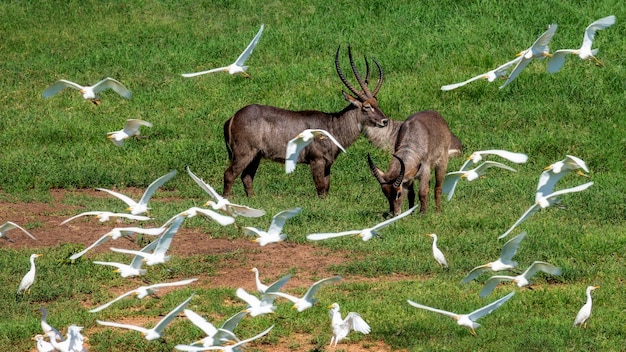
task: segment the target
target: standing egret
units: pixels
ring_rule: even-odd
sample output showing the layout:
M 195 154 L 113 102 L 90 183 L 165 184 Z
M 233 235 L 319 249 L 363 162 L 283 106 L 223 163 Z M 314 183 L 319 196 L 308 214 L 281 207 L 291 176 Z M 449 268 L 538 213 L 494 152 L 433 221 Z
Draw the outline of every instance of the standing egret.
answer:
M 257 339 L 265 335 L 270 332 L 274 325 L 264 331 L 253 337 L 243 340 L 239 341 L 235 344 L 224 346 L 210 346 L 202 347 L 204 346 L 178 345 L 174 346 L 175 349 L 182 351 L 199 351 L 218 350 L 228 352 L 239 352 L 240 348 L 239 347 L 247 343 Z
M 139 130 L 141 126 L 153 127 L 152 123 L 138 119 L 128 119 L 125 124 L 124 129 L 117 131 L 107 133 L 107 138 L 111 140 L 116 146 L 122 146 L 124 140 L 134 136 L 139 136 L 140 132 Z
M 394 217 L 384 221 L 370 228 L 366 228 L 361 230 L 352 230 L 336 233 L 316 233 L 307 235 L 306 238 L 314 241 L 350 235 L 359 235 L 363 241 L 369 241 L 372 237 L 376 236 L 381 229 L 388 226 L 398 220 L 412 213 L 419 205 L 416 205 L 408 210 Z
M 31 238 L 36 240 L 36 238 L 31 234 L 23 228 L 15 223 L 10 221 L 7 221 L 7 222 L 1 225 L 0 228 L 0 238 L 13 242 L 13 240 L 7 237 L 6 236 L 6 232 L 9 232 L 8 231 L 16 228 L 21 230 Z
M 259 293 L 274 292 L 280 290 L 285 283 L 291 278 L 291 275 L 287 275 L 278 280 L 270 285 L 269 286 L 262 283 L 259 278 L 259 270 L 255 267 L 250 270 L 255 273 L 255 281 L 257 290 Z
M 585 304 L 581 308 L 577 314 L 574 322 L 574 326 L 583 326 L 586 330 L 587 324 L 587 320 L 591 317 L 592 302 L 591 291 L 592 291 L 600 287 L 598 286 L 588 286 L 586 289 L 586 293 L 587 299 Z
M 473 169 L 461 171 L 450 172 L 446 174 L 444 180 L 442 188 L 442 194 L 448 194 L 447 200 L 451 199 L 454 193 L 455 188 L 460 179 L 465 179 L 468 181 L 472 181 L 477 179 L 485 174 L 487 169 L 494 167 L 505 169 L 516 173 L 515 169 L 507 165 L 498 162 L 492 161 L 486 161 L 481 164 Z
M 578 55 L 581 60 L 594 60 L 598 66 L 602 67 L 603 66 L 602 62 L 595 57 L 599 49 L 591 49 L 595 34 L 597 30 L 605 29 L 615 24 L 616 18 L 613 14 L 595 21 L 586 27 L 581 47 L 577 49 L 563 49 L 555 51 L 547 66 L 547 72 L 554 73 L 560 70 L 563 65 L 568 54 Z
M 436 261 L 441 265 L 447 269 L 448 265 L 444 255 L 441 250 L 437 247 L 437 235 L 433 233 L 432 234 L 426 234 L 433 239 L 432 248 L 433 255 Z
M 30 293 L 30 288 L 34 282 L 36 270 L 35 265 L 35 258 L 42 256 L 42 254 L 32 254 L 30 257 L 30 264 L 31 266 L 29 271 L 25 275 L 22 279 L 19 285 L 17 292 L 18 294 L 23 293 Z
M 419 304 L 408 299 L 409 304 L 417 308 L 423 309 L 445 315 L 454 319 L 458 325 L 469 328 L 472 335 L 476 336 L 475 329 L 481 326 L 474 321 L 490 313 L 499 307 L 511 298 L 516 292 L 512 292 L 507 295 L 491 303 L 468 314 L 459 314 L 426 306 Z
M 341 280 L 341 276 L 335 276 L 323 279 L 316 282 L 308 289 L 304 296 L 300 298 L 287 294 L 280 292 L 269 292 L 266 294 L 272 295 L 276 295 L 288 299 L 294 303 L 293 308 L 294 308 L 301 312 L 313 306 L 317 301 L 317 299 L 313 297 L 322 286 L 328 284 L 336 282 Z
M 345 318 L 342 319 L 338 303 L 333 303 L 330 307 L 329 305 L 330 310 L 331 324 L 333 335 L 331 339 L 330 346 L 335 346 L 353 330 L 365 334 L 369 334 L 371 330 L 369 325 L 361 317 L 358 313 L 354 312 L 348 313 Z
M 285 169 L 286 173 L 290 173 L 295 170 L 301 151 L 306 147 L 313 142 L 316 137 L 319 137 L 319 141 L 328 138 L 333 143 L 342 151 L 345 153 L 346 151 L 341 145 L 333 136 L 332 134 L 325 130 L 321 129 L 306 129 L 300 133 L 294 138 L 288 141 L 286 149 L 285 164 Z M 305 160 L 304 156 L 302 160 Z
M 498 271 L 506 270 L 516 268 L 518 264 L 516 261 L 512 261 L 512 258 L 515 254 L 520 243 L 527 233 L 523 232 L 505 243 L 501 250 L 500 257 L 495 261 L 473 268 L 462 281 L 463 284 L 470 282 L 487 270 Z
M 84 249 L 83 251 L 76 253 L 69 257 L 70 260 L 75 260 L 82 256 L 90 250 L 103 243 L 110 239 L 114 240 L 118 239 L 122 237 L 126 237 L 130 236 L 135 233 L 139 233 L 145 235 L 156 236 L 160 235 L 166 229 L 162 227 L 156 228 L 125 227 L 127 228 L 115 228 L 105 234 L 97 240 L 92 244 Z
M 127 99 L 131 99 L 131 92 L 118 81 L 112 78 L 108 77 L 91 86 L 83 86 L 67 80 L 62 79 L 57 81 L 44 90 L 42 97 L 47 98 L 52 97 L 65 88 L 72 88 L 78 90 L 82 94 L 84 99 L 89 100 L 98 106 L 100 104 L 100 100 L 97 94 L 102 91 L 107 89 L 111 89 L 121 96 Z
M 540 261 L 534 261 L 522 274 L 515 276 L 508 276 L 498 275 L 490 277 L 485 283 L 479 294 L 481 298 L 490 294 L 499 283 L 503 281 L 512 281 L 519 287 L 528 286 L 530 278 L 540 271 L 553 275 L 561 275 L 561 269 L 551 264 Z
M 579 175 L 587 177 L 588 176 L 577 169 L 581 169 L 588 173 L 590 172 L 585 162 L 580 158 L 570 155 L 566 155 L 566 158 L 560 161 L 554 163 L 546 167 L 540 176 L 537 187 L 535 200 L 538 201 L 546 195 L 552 193 L 557 182 L 572 171 L 576 171 Z
M 476 80 L 483 79 L 487 80 L 488 82 L 492 82 L 501 77 L 505 78 L 508 72 L 510 67 L 522 60 L 522 57 L 520 56 L 494 69 L 480 75 L 471 78 L 465 81 L 458 83 L 441 86 L 441 91 L 447 91 L 452 90 L 465 85 L 471 82 Z
M 109 322 L 98 320 L 95 321 L 101 325 L 120 328 L 129 329 L 141 332 L 145 339 L 149 341 L 157 339 L 161 337 L 164 329 L 186 306 L 189 302 L 194 296 L 194 293 L 191 296 L 170 312 L 163 318 L 153 327 L 149 329 L 143 327 L 127 324 L 122 324 L 113 322 Z
M 235 62 L 227 66 L 204 71 L 193 73 L 182 74 L 182 76 L 188 78 L 210 73 L 222 71 L 228 72 L 230 75 L 240 73 L 246 78 L 250 78 L 246 71 L 249 67 L 244 65 L 245 62 L 251 54 L 256 46 L 264 29 L 264 25 L 262 24 L 259 30 L 253 39 L 246 48 L 240 55 Z
M 135 202 L 134 200 L 127 196 L 111 190 L 102 188 L 97 188 L 97 190 L 103 191 L 108 193 L 118 198 L 124 202 L 129 206 L 126 210 L 129 210 L 132 215 L 138 215 L 147 212 L 149 208 L 147 206 L 150 199 L 156 190 L 176 175 L 177 171 L 174 170 L 160 177 L 151 183 L 147 188 L 140 199 L 139 202 Z
M 557 28 L 557 24 L 551 24 L 545 32 L 533 43 L 531 47 L 517 54 L 521 57 L 503 85 L 499 87 L 501 89 L 505 87 L 516 78 L 523 69 L 534 59 L 540 60 L 552 56 L 549 52 L 549 44 Z
M 281 233 L 286 221 L 292 217 L 300 213 L 301 208 L 297 207 L 291 209 L 285 210 L 278 213 L 273 217 L 269 228 L 267 231 L 254 227 L 245 227 L 246 234 L 259 236 L 252 241 L 259 243 L 262 246 L 272 243 L 283 241 L 286 239 L 286 235 Z

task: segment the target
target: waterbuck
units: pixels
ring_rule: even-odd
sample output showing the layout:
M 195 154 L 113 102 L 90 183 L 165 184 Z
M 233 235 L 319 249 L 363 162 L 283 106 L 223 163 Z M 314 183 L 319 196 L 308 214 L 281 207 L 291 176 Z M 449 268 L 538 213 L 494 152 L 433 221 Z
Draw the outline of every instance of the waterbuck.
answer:
M 443 181 L 447 167 L 452 135 L 446 122 L 438 112 L 427 110 L 413 114 L 399 126 L 393 151 L 394 156 L 385 174 L 376 166 L 368 154 L 368 162 L 372 173 L 381 185 L 384 194 L 389 202 L 390 213 L 395 215 L 400 214 L 403 201 L 408 194 L 409 207 L 414 207 L 415 195 L 413 185 L 414 178 L 419 180 L 419 188 L 420 212 L 425 213 L 427 208 L 431 169 L 435 169 L 435 198 L 437 211 L 441 211 L 441 197 Z
M 369 66 L 366 58 L 366 78 L 362 78 L 357 70 L 349 46 L 348 54 L 352 70 L 362 91 L 357 90 L 346 78 L 342 72 L 339 63 L 339 47 L 335 56 L 335 68 L 342 82 L 355 96 L 342 92 L 344 97 L 350 104 L 340 112 L 328 113 L 317 111 L 293 111 L 270 106 L 256 105 L 248 105 L 241 109 L 224 124 L 224 133 L 230 164 L 224 174 L 223 197 L 229 197 L 236 177 L 240 174 L 247 196 L 253 196 L 253 180 L 261 159 L 268 159 L 278 162 L 285 162 L 286 148 L 288 141 L 306 129 L 323 129 L 330 133 L 346 148 L 358 139 L 361 133 L 362 127 L 367 125 L 385 127 L 388 123 L 388 119 L 378 106 L 376 96 L 383 83 L 384 76 L 380 64 L 374 60 L 379 72 L 379 81 L 373 92 L 368 89 Z M 309 164 L 318 196 L 323 197 L 328 193 L 330 184 L 330 169 L 340 151 L 338 147 L 327 139 L 323 139 L 318 137 L 301 152 L 297 162 Z

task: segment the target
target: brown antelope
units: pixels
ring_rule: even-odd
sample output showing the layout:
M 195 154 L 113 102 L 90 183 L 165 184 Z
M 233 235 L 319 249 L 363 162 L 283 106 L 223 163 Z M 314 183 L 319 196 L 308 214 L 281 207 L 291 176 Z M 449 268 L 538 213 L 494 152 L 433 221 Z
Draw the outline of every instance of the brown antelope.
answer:
M 374 60 L 379 72 L 378 84 L 372 93 L 369 89 L 367 83 L 369 79 L 369 66 L 366 58 L 366 76 L 364 81 L 357 70 L 349 46 L 348 54 L 352 70 L 362 91 L 355 89 L 342 73 L 339 63 L 339 47 L 335 56 L 335 65 L 337 73 L 344 84 L 356 98 L 342 91 L 343 96 L 350 104 L 340 112 L 330 113 L 315 111 L 292 111 L 270 106 L 256 105 L 249 105 L 241 109 L 224 124 L 224 133 L 230 164 L 224 174 L 223 197 L 229 197 L 236 177 L 240 174 L 247 196 L 253 196 L 253 180 L 261 159 L 268 159 L 278 162 L 285 162 L 286 148 L 288 141 L 306 129 L 322 129 L 328 131 L 346 148 L 358 139 L 361 133 L 362 127 L 367 125 L 385 127 L 388 123 L 388 119 L 378 106 L 376 95 L 381 87 L 384 79 L 383 72 L 378 62 Z M 324 196 L 328 193 L 330 184 L 330 169 L 341 149 L 327 139 L 322 139 L 318 137 L 301 152 L 297 162 L 309 164 L 318 195 Z
M 403 201 L 408 194 L 409 207 L 414 207 L 415 195 L 413 184 L 415 177 L 419 180 L 420 213 L 425 213 L 427 208 L 431 169 L 435 169 L 435 198 L 437 211 L 441 211 L 441 200 L 442 186 L 448 163 L 448 153 L 451 143 L 452 135 L 446 122 L 438 112 L 428 110 L 413 114 L 399 126 L 397 131 L 392 160 L 386 173 L 384 173 L 376 166 L 368 154 L 368 162 L 372 173 L 381 185 L 384 194 L 389 202 L 390 213 L 396 215 L 400 214 Z

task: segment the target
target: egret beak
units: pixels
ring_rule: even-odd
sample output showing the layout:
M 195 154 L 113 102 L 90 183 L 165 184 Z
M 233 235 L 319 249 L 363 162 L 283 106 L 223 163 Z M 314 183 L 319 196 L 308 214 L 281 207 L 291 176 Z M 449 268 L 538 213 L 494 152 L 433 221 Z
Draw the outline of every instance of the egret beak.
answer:
M 578 171 L 577 169 L 576 174 L 580 176 L 587 177 L 589 178 L 590 176 L 586 174 L 579 170 Z

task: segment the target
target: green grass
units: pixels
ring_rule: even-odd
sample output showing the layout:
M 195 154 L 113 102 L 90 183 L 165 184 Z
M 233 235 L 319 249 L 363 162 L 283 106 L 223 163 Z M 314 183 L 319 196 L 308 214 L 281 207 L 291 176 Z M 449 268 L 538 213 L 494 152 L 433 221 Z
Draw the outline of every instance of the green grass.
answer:
M 465 145 L 466 154 L 479 149 L 505 149 L 529 154 L 529 161 L 513 174 L 496 170 L 487 179 L 459 185 L 452 201 L 444 204 L 443 213 L 414 216 L 383 231 L 382 237 L 365 243 L 351 238 L 331 240 L 314 245 L 351 254 L 347 263 L 333 268 L 337 273 L 378 278 L 372 283 L 344 283 L 324 289 L 322 302 L 339 301 L 344 311 L 357 310 L 372 324 L 371 336 L 351 335 L 351 340 L 376 341 L 411 350 L 621 350 L 625 336 L 622 307 L 626 295 L 622 289 L 624 235 L 626 130 L 624 4 L 620 1 L 573 2 L 423 1 L 291 1 L 161 1 L 130 2 L 74 1 L 1 2 L 0 85 L 0 187 L 3 199 L 14 201 L 50 201 L 49 188 L 142 187 L 174 168 L 180 172 L 154 196 L 179 198 L 153 210 L 160 220 L 203 199 L 202 191 L 183 173 L 186 165 L 219 190 L 228 161 L 222 135 L 222 123 L 245 104 L 258 103 L 299 110 L 340 111 L 345 105 L 332 61 L 336 48 L 350 44 L 358 57 L 364 54 L 377 59 L 385 71 L 385 82 L 378 95 L 380 106 L 390 118 L 401 120 L 421 109 L 438 109 Z M 337 231 L 368 226 L 380 220 L 388 205 L 366 166 L 366 154 L 371 153 L 383 168 L 390 156 L 361 139 L 335 162 L 329 197 L 318 200 L 307 166 L 301 164 L 292 175 L 284 175 L 282 164 L 262 163 L 255 181 L 256 198 L 246 199 L 239 181 L 234 188 L 238 201 L 274 212 L 300 205 L 304 212 L 289 221 L 290 241 L 305 243 L 304 234 L 315 231 Z M 0 345 L 3 350 L 29 350 L 34 344 L 28 339 L 38 332 L 39 306 L 46 304 L 59 328 L 73 324 L 95 328 L 95 320 L 79 302 L 106 302 L 105 286 L 124 282 L 111 272 L 83 260 L 71 266 L 63 262 L 75 247 L 40 248 L 38 287 L 31 297 L 15 302 L 14 290 L 27 267 L 29 251 L 0 250 L 0 303 Z M 482 319 L 477 339 L 447 318 L 409 307 L 407 299 L 463 314 L 506 294 L 511 287 L 500 288 L 487 299 L 478 298 L 482 280 L 463 286 L 459 281 L 473 266 L 495 259 L 503 242 L 495 240 L 531 204 L 540 170 L 568 153 L 586 160 L 594 186 L 585 192 L 564 197 L 565 209 L 550 208 L 534 215 L 521 226 L 529 233 L 515 258 L 523 268 L 535 260 L 545 260 L 564 268 L 561 277 L 536 276 L 536 290 L 522 290 L 497 312 Z M 545 73 L 545 62 L 532 62 L 508 88 L 499 91 L 499 83 L 474 82 L 451 92 L 439 91 L 441 85 L 458 82 L 496 67 L 530 45 L 553 21 L 559 24 L 551 49 L 579 47 L 584 29 L 591 21 L 611 14 L 617 15 L 617 24 L 595 36 L 604 69 L 571 57 L 558 74 Z M 300 315 L 280 306 L 276 315 L 245 321 L 243 337 L 277 324 L 267 341 L 271 344 L 295 332 L 309 332 L 320 349 L 330 337 L 326 307 L 321 304 Z M 201 336 L 181 319 L 171 326 L 165 344 L 144 342 L 139 335 L 101 328 L 89 338 L 94 351 L 163 351 Z M 109 91 L 102 94 L 102 106 L 91 105 L 71 90 L 49 99 L 40 98 L 43 89 L 61 77 L 88 85 L 108 76 L 121 80 L 134 94 L 128 101 Z M 252 80 L 220 73 L 186 80 L 179 74 L 230 64 L 254 35 L 262 22 L 266 29 L 249 62 Z M 184 288 L 164 297 L 162 301 L 110 309 L 110 319 L 132 315 L 152 317 L 172 308 L 191 293 Z M 221 257 L 173 258 L 173 273 L 156 269 L 150 279 L 184 278 L 202 270 L 209 273 Z M 221 305 L 230 295 L 225 289 L 198 289 L 191 309 L 214 311 L 222 319 L 238 309 Z M 107 132 L 119 129 L 127 118 L 142 118 L 155 126 L 141 130 L 146 139 L 129 141 L 119 149 L 105 138 Z M 584 288 L 599 284 L 589 330 L 574 329 L 571 322 L 584 300 Z M 430 256 L 429 232 L 436 232 L 452 268 L 442 271 Z M 116 200 L 76 198 L 65 201 L 93 208 L 120 206 Z M 587 180 L 566 177 L 558 187 L 570 187 Z M 227 228 L 213 236 L 231 238 L 241 233 Z M 242 219 L 241 225 L 266 226 L 264 220 Z M 385 280 L 392 272 L 407 277 L 402 280 Z M 457 169 L 464 160 L 453 159 L 448 169 Z M 115 254 L 101 254 L 99 260 L 115 259 Z M 184 226 L 202 227 L 202 222 L 189 221 Z

